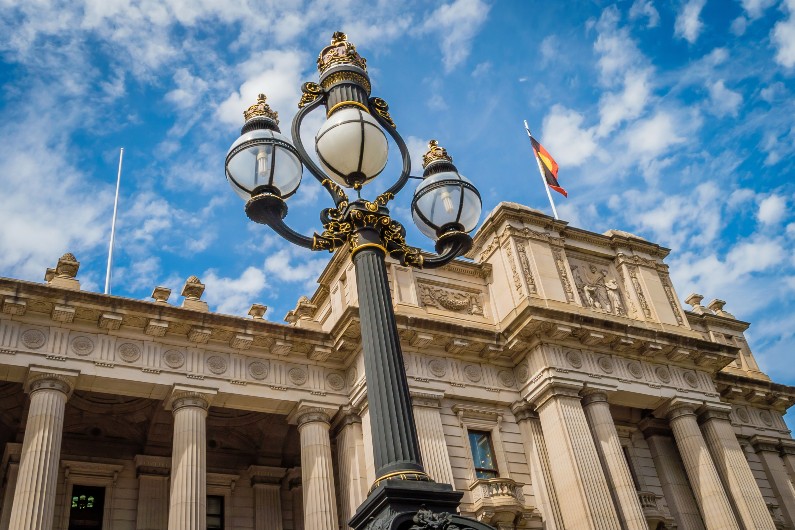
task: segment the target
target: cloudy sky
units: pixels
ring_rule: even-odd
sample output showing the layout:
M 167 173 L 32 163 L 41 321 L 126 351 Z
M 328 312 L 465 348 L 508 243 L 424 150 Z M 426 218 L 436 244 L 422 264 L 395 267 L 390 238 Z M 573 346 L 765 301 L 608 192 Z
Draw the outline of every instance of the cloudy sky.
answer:
M 560 177 L 570 196 L 557 202 L 561 217 L 575 226 L 599 232 L 614 228 L 630 231 L 674 249 L 668 260 L 680 299 L 693 291 L 728 301 L 726 309 L 754 324 L 747 334 L 761 364 L 777 381 L 795 384 L 795 364 L 790 361 L 795 330 L 795 161 L 795 0 L 488 1 L 411 2 L 336 0 L 222 2 L 217 0 L 0 0 L 0 275 L 38 281 L 63 252 L 72 251 L 80 261 L 84 289 L 102 290 L 119 148 L 125 148 L 113 293 L 145 299 L 157 284 L 172 287 L 174 303 L 185 278 L 195 273 L 207 284 L 205 299 L 218 311 L 242 315 L 254 301 L 270 306 L 268 319 L 281 320 L 300 294 L 309 294 L 329 257 L 297 250 L 245 218 L 241 203 L 224 181 L 225 152 L 238 135 L 243 111 L 263 90 L 288 131 L 303 81 L 316 79 L 315 58 L 334 30 L 344 30 L 368 61 L 375 94 L 389 101 L 392 115 L 414 153 L 420 154 L 427 139 L 437 137 L 482 192 L 486 212 L 505 199 L 549 211 L 521 124 L 524 118 L 561 166 Z M 319 188 L 310 177 L 290 202 L 292 224 L 306 233 L 318 228 Z M 396 214 L 409 224 L 410 189 L 397 202 Z M 430 250 L 433 244 L 411 228 L 411 242 Z M 322 118 L 309 118 L 305 137 L 310 141 Z

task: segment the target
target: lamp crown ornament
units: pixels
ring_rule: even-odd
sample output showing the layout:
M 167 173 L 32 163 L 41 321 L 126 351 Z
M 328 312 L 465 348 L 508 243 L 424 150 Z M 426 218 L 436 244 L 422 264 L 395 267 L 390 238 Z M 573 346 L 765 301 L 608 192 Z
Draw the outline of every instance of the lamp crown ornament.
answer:
M 278 125 L 279 122 L 278 117 L 278 113 L 272 109 L 267 103 L 267 99 L 264 93 L 260 93 L 258 96 L 257 102 L 244 111 L 244 117 L 246 122 L 257 117 L 262 117 L 271 119 Z
M 438 141 L 431 139 L 428 144 L 428 150 L 423 157 L 423 169 L 427 168 L 432 163 L 438 161 L 444 161 L 452 164 L 453 160 L 444 147 L 439 146 Z
M 317 66 L 320 73 L 322 74 L 332 67 L 337 65 L 348 64 L 358 67 L 366 72 L 366 59 L 357 53 L 355 45 L 349 42 L 345 33 L 337 31 L 332 36 L 330 45 L 322 49 L 317 60 Z

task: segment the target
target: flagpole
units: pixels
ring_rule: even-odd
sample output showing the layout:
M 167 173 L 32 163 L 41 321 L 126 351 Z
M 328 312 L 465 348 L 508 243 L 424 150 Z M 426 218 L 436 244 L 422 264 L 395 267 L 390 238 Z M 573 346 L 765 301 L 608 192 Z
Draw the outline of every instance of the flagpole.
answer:
M 546 191 L 554 216 L 557 221 L 559 219 L 553 199 L 550 191 L 549 186 L 546 181 L 543 168 L 540 160 L 534 148 L 533 150 L 534 156 L 536 160 L 543 186 Z M 524 120 L 524 125 L 529 138 L 533 138 L 530 131 L 526 120 Z
M 105 284 L 104 294 L 110 294 L 110 289 L 112 270 L 112 261 L 114 245 L 115 227 L 117 216 L 117 211 L 119 196 L 121 174 L 124 149 L 122 146 L 120 153 L 118 169 L 114 205 L 110 238 L 108 259 Z

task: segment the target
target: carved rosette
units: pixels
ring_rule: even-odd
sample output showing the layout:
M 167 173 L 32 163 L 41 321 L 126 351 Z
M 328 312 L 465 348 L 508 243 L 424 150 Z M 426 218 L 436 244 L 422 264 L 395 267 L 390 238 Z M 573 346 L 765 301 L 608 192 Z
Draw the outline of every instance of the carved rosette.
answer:
M 305 370 L 301 368 L 296 367 L 288 370 L 288 377 L 292 383 L 298 386 L 303 386 L 307 381 L 307 374 Z
M 85 336 L 78 336 L 73 338 L 71 342 L 71 348 L 73 352 L 77 355 L 81 356 L 85 356 L 89 355 L 93 352 L 94 348 L 94 344 L 92 340 Z
M 507 370 L 501 370 L 498 374 L 498 378 L 503 386 L 507 388 L 513 388 L 516 383 L 516 379 L 513 373 Z
M 627 369 L 632 376 L 637 379 L 641 379 L 643 375 L 642 365 L 637 361 L 630 361 L 627 365 Z
M 683 374 L 683 378 L 686 384 L 692 388 L 698 388 L 698 378 L 695 372 L 691 371 L 688 371 Z
M 435 377 L 440 378 L 444 377 L 446 374 L 446 366 L 444 361 L 440 359 L 432 359 L 428 364 L 428 369 Z
M 671 375 L 669 369 L 665 366 L 658 366 L 655 370 L 655 374 L 660 381 L 664 383 L 670 383 L 671 379 Z
M 21 340 L 24 346 L 29 349 L 40 349 L 46 344 L 47 338 L 46 334 L 42 331 L 38 329 L 28 329 L 22 333 Z
M 167 350 L 163 355 L 163 360 L 167 366 L 174 369 L 179 368 L 183 366 L 185 362 L 185 354 L 178 350 Z
M 583 359 L 582 354 L 578 351 L 574 350 L 570 350 L 564 355 L 567 361 L 573 368 L 578 369 L 583 366 Z
M 140 359 L 141 355 L 141 351 L 140 347 L 135 344 L 131 343 L 122 343 L 118 348 L 118 353 L 120 358 L 124 361 L 128 363 L 132 363 Z
M 249 375 L 253 378 L 258 380 L 262 380 L 266 379 L 269 373 L 269 368 L 267 364 L 263 362 L 259 361 L 255 361 L 248 364 L 248 369 Z
M 471 364 L 464 367 L 464 374 L 466 378 L 470 381 L 475 383 L 479 382 L 482 378 L 482 371 L 480 367 L 476 365 L 471 365 Z
M 326 375 L 326 382 L 329 388 L 336 391 L 339 391 L 343 389 L 345 385 L 345 380 L 342 374 L 333 372 Z
M 213 355 L 208 357 L 206 363 L 208 368 L 213 374 L 220 375 L 227 371 L 228 365 L 226 358 L 219 355 Z
M 601 356 L 597 361 L 599 368 L 604 372 L 609 374 L 614 371 L 614 363 L 611 358 L 606 356 Z

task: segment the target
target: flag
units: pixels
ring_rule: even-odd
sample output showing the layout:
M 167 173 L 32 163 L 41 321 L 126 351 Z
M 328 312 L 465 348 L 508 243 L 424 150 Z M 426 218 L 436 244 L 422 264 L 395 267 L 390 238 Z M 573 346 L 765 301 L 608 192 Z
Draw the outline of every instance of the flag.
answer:
M 550 188 L 567 197 L 568 196 L 566 190 L 560 186 L 557 178 L 558 170 L 558 165 L 552 157 L 538 141 L 530 135 L 531 142 L 534 152 L 540 163 L 543 175 L 547 184 Z

